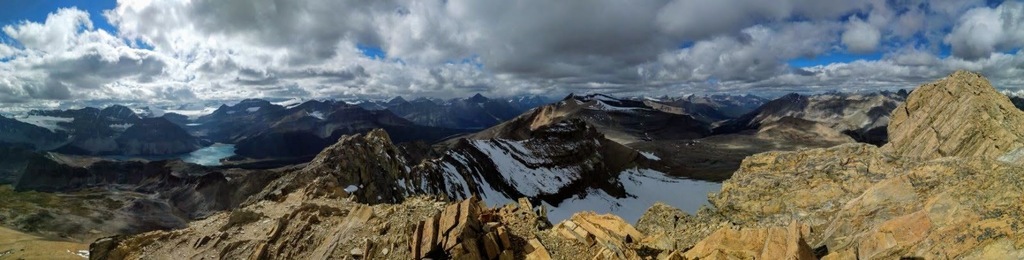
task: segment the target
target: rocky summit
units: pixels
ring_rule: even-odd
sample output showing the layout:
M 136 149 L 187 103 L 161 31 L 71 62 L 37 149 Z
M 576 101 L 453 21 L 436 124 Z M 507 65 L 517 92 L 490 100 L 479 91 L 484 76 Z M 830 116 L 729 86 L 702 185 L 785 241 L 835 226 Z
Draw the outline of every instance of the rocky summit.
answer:
M 917 89 L 892 115 L 892 124 L 888 129 L 893 141 L 881 148 L 867 144 L 844 144 L 829 148 L 757 154 L 746 159 L 732 178 L 724 182 L 720 193 L 708 195 L 712 205 L 690 214 L 663 204 L 655 204 L 634 224 L 615 216 L 582 211 L 559 223 L 549 223 L 545 208 L 524 199 L 504 205 L 488 205 L 474 195 L 459 201 L 442 201 L 420 196 L 404 197 L 400 203 L 364 204 L 356 201 L 369 199 L 355 191 L 348 195 L 340 180 L 371 177 L 389 180 L 389 173 L 410 174 L 387 159 L 402 153 L 379 144 L 380 134 L 344 138 L 305 169 L 283 179 L 239 208 L 190 223 L 189 228 L 102 239 L 91 245 L 92 257 L 112 259 L 451 259 L 953 259 L 1024 259 L 1024 169 L 1014 157 L 1020 145 L 1020 113 L 977 73 L 959 72 Z M 380 189 L 369 185 L 355 188 Z
M 1024 144 L 1024 112 L 1014 106 L 1009 98 L 994 90 L 989 81 L 979 74 L 965 71 L 959 71 L 936 82 L 924 85 L 911 93 L 906 103 L 894 109 L 888 129 L 890 133 L 891 144 L 886 147 L 892 154 L 905 157 L 918 157 L 924 159 L 932 159 L 947 156 L 1005 158 L 1016 162 L 1024 153 L 1018 151 Z

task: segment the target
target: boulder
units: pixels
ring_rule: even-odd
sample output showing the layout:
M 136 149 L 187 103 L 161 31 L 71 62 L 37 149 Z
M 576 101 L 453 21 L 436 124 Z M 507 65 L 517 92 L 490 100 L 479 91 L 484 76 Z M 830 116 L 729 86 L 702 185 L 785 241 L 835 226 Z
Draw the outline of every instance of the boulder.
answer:
M 621 218 L 617 216 L 608 214 L 604 215 L 598 215 L 592 212 L 575 213 L 569 220 L 564 221 L 555 227 L 557 232 L 567 239 L 575 239 L 589 246 L 597 243 L 613 255 L 624 259 L 632 250 L 628 245 L 645 239 L 647 237 Z

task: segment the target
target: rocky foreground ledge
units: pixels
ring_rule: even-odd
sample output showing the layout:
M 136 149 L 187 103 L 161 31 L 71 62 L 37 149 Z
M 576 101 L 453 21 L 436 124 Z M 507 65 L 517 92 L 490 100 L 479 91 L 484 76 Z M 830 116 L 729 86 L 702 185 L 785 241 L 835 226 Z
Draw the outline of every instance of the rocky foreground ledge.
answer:
M 748 157 L 720 193 L 709 196 L 713 206 L 691 215 L 662 204 L 653 205 L 634 226 L 615 216 L 582 212 L 561 223 L 548 223 L 543 209 L 524 201 L 507 205 L 485 205 L 476 198 L 446 203 L 425 197 L 411 197 L 398 204 L 367 205 L 354 202 L 341 189 L 325 178 L 308 179 L 311 183 L 286 185 L 240 208 L 192 223 L 189 228 L 102 239 L 91 245 L 92 257 L 110 259 L 446 259 L 735 259 L 886 259 L 911 258 L 1024 259 L 1024 171 L 1019 154 L 1024 113 L 1016 109 L 979 74 L 961 71 L 913 91 L 906 103 L 895 110 L 888 131 L 893 141 L 881 148 L 859 143 L 797 152 L 769 152 Z M 349 169 L 339 166 L 338 171 L 361 172 L 367 168 Z M 372 134 L 352 138 L 381 138 Z

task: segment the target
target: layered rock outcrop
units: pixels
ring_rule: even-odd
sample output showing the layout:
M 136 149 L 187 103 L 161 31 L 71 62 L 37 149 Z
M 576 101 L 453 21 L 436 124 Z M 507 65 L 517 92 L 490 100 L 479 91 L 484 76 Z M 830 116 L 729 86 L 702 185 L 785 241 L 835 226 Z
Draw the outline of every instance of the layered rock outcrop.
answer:
M 803 237 L 817 256 L 831 259 L 956 258 L 1017 258 L 1024 250 L 1020 245 L 1024 237 L 1015 227 L 1024 226 L 1021 216 L 1024 212 L 1024 192 L 1019 188 L 1024 182 L 1024 169 L 1007 157 L 1019 146 L 1021 112 L 1016 109 L 978 74 L 961 71 L 915 90 L 905 105 L 893 112 L 893 123 L 889 128 L 893 140 L 883 148 L 860 144 L 848 144 L 831 148 L 792 152 L 771 152 L 748 157 L 732 179 L 725 182 L 720 193 L 710 198 L 716 210 L 708 210 L 691 217 L 705 222 L 685 222 L 678 230 L 695 230 L 670 235 L 673 240 L 689 242 L 707 232 L 706 222 L 722 221 L 744 228 L 776 228 L 795 222 L 808 225 L 810 231 Z M 737 240 L 742 234 L 726 236 Z M 737 251 L 743 247 L 726 247 Z
M 890 144 L 885 146 L 887 152 L 900 157 L 913 157 L 925 160 L 948 156 L 995 158 L 1005 156 L 1007 160 L 1018 161 L 1024 154 L 1019 148 L 1024 147 L 1024 112 L 1014 106 L 1008 97 L 994 90 L 989 81 L 976 72 L 958 71 L 936 82 L 923 85 L 911 93 L 906 103 L 894 109 L 888 129 L 890 137 Z

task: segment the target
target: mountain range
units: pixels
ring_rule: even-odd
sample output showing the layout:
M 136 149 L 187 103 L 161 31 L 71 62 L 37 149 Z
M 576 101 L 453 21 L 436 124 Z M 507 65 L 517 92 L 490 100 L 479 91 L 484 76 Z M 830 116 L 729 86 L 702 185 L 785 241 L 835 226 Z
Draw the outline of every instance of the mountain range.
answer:
M 1017 258 L 1024 252 L 1013 245 L 1021 239 L 1021 184 L 1024 113 L 979 74 L 960 71 L 910 92 L 887 116 L 886 143 L 880 147 L 865 143 L 845 143 L 826 148 L 766 152 L 747 157 L 717 193 L 707 194 L 709 206 L 685 212 L 669 204 L 649 201 L 653 189 L 669 198 L 683 196 L 680 189 L 687 186 L 649 168 L 656 159 L 605 136 L 585 118 L 552 113 L 556 104 L 445 145 L 452 148 L 439 157 L 412 163 L 408 158 L 409 151 L 393 144 L 386 131 L 344 136 L 304 167 L 282 170 L 276 179 L 236 208 L 191 222 L 187 228 L 99 239 L 89 247 L 92 257 L 137 259 L 173 255 L 194 258 L 212 254 L 224 258 L 284 259 L 305 258 L 377 258 L 564 259 L 581 257 L 607 259 L 850 259 L 939 258 L 998 259 Z M 758 131 L 774 131 L 781 124 L 798 125 L 789 130 L 834 131 L 835 126 L 805 119 L 797 112 L 782 117 L 754 116 Z M 561 106 L 581 106 L 603 112 L 629 113 L 650 108 L 595 96 L 581 99 L 568 97 Z M 586 212 L 579 206 L 603 201 L 638 203 L 617 205 L 624 216 Z M 785 97 L 802 110 L 815 103 L 813 98 Z M 573 199 L 556 203 L 570 187 L 587 187 Z M 775 115 L 772 108 L 746 114 Z M 561 216 L 561 209 L 575 212 Z
M 0 120 L 0 130 L 7 131 L 0 149 L 0 224 L 38 236 L 93 243 L 89 254 L 99 258 L 150 258 L 174 254 L 192 258 L 215 254 L 221 258 L 426 258 L 467 256 L 471 258 L 573 258 L 581 255 L 611 258 L 713 258 L 722 254 L 768 258 L 862 257 L 867 258 L 1000 256 L 1007 238 L 1016 237 L 1015 220 L 1002 202 L 1021 196 L 1013 190 L 1024 144 L 1024 114 L 977 73 L 959 72 L 909 92 L 792 94 L 768 101 L 751 96 L 718 96 L 670 98 L 618 98 L 602 94 L 575 95 L 527 109 L 481 95 L 449 101 L 395 98 L 372 109 L 369 104 L 334 101 L 275 103 L 255 98 L 211 109 L 209 115 L 191 116 L 174 113 L 136 113 L 124 106 L 34 112 Z M 214 143 L 228 144 L 235 150 L 217 166 L 200 166 L 171 155 L 194 151 Z M 411 116 L 391 111 L 412 104 L 441 109 Z M 419 124 L 413 119 L 448 118 L 455 128 Z M 976 244 L 964 244 L 947 238 L 962 232 L 976 234 Z M 770 241 L 794 250 L 781 251 L 774 247 L 748 247 Z M 503 119 L 496 117 L 510 108 L 521 112 Z

